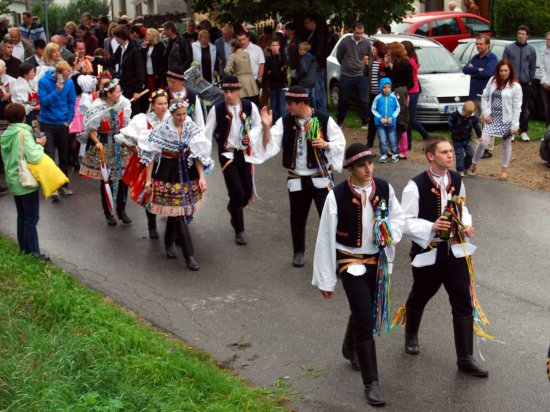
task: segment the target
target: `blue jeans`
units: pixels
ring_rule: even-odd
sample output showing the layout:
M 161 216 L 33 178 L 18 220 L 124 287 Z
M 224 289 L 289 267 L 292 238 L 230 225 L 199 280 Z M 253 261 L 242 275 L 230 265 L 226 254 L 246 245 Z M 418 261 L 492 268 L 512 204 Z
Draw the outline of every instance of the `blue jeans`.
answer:
M 345 76 L 341 76 L 340 81 L 340 97 L 338 107 L 337 123 L 342 123 L 347 113 L 353 89 L 357 92 L 359 101 L 359 113 L 363 124 L 368 123 L 369 115 L 369 78 L 365 76 L 353 77 Z
M 273 115 L 273 123 L 275 123 L 278 119 L 286 114 L 285 90 L 281 89 L 279 90 L 270 90 L 270 99 L 271 107 Z
M 24 195 L 18 196 L 14 196 L 17 214 L 17 239 L 21 251 L 32 254 L 40 255 L 40 250 L 38 241 L 37 226 L 39 218 L 39 191 L 35 190 L 34 192 Z
M 457 172 L 462 172 L 467 169 L 471 166 L 474 153 L 470 140 L 452 140 L 453 146 L 455 151 L 456 161 L 456 168 Z
M 327 96 L 325 86 L 325 75 L 326 69 L 318 69 L 316 73 L 316 84 L 315 88 L 316 104 L 315 108 L 327 112 Z
M 420 122 L 416 118 L 416 111 L 419 97 L 419 93 L 409 93 L 409 126 L 407 131 L 408 143 L 408 149 L 410 150 L 412 146 L 412 131 L 413 129 L 419 132 L 424 140 L 428 139 L 428 134 L 426 130 Z
M 392 154 L 397 155 L 398 153 L 398 143 L 396 129 L 395 125 L 392 126 L 377 126 L 377 133 L 379 138 L 380 146 L 380 153 L 382 156 L 387 155 L 388 143 L 388 139 Z

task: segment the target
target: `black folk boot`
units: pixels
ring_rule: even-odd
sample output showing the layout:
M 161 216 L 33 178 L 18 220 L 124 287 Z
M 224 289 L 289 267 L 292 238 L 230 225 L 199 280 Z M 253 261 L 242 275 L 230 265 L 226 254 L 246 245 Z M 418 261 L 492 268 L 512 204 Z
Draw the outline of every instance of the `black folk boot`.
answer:
M 353 370 L 360 371 L 360 368 L 355 351 L 355 347 L 353 339 L 353 333 L 351 325 L 351 317 L 349 318 L 347 326 L 342 346 L 342 353 L 344 358 L 350 361 L 351 366 Z
M 414 310 L 406 306 L 405 336 L 405 352 L 412 355 L 419 355 L 418 332 L 423 313 L 423 310 Z
M 235 243 L 238 245 L 246 245 L 247 241 L 244 232 L 244 219 L 243 208 L 230 209 L 228 205 L 228 210 L 231 216 L 231 224 L 234 229 L 235 233 Z
M 180 236 L 182 251 L 185 258 L 188 269 L 194 271 L 198 271 L 200 268 L 197 262 L 194 257 L 194 251 L 192 239 L 189 230 L 188 225 L 184 222 L 183 218 L 178 219 L 178 224 Z
M 363 382 L 365 389 L 365 395 L 369 404 L 375 406 L 381 406 L 385 404 L 385 400 L 381 393 L 381 392 L 378 382 L 378 376 L 376 352 L 374 339 L 369 341 L 360 343 L 355 345 L 355 350 L 360 367 Z
M 305 264 L 304 252 L 305 250 L 305 226 L 291 226 L 291 230 L 293 246 L 293 259 L 292 263 L 294 267 L 303 267 Z
M 165 233 L 164 238 L 165 248 L 166 254 L 169 259 L 176 259 L 177 257 L 174 245 L 174 240 L 176 236 L 177 226 L 176 228 L 177 223 L 177 219 L 173 217 L 168 217 L 167 219 Z
M 151 213 L 148 211 L 146 211 L 147 220 L 148 226 L 149 238 L 152 239 L 159 239 L 159 233 L 157 228 L 156 219 L 156 215 Z
M 473 336 L 474 332 L 473 327 L 473 316 L 467 316 L 465 317 L 453 318 L 454 335 L 457 358 L 457 365 L 460 370 L 476 377 L 488 377 L 488 371 L 481 368 L 473 358 Z

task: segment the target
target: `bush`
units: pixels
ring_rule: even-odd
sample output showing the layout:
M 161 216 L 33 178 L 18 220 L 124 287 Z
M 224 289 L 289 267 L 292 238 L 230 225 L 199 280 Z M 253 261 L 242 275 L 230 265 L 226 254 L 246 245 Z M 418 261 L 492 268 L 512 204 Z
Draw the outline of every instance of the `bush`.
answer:
M 50 36 L 54 34 L 56 30 L 63 28 L 68 21 L 72 21 L 79 24 L 81 20 L 81 14 L 87 11 L 91 13 L 94 16 L 98 17 L 109 14 L 109 3 L 105 0 L 70 0 L 68 4 L 64 5 L 50 4 L 48 8 L 48 19 Z M 39 16 L 42 25 L 45 27 L 45 13 L 40 3 L 34 3 L 31 7 L 31 12 L 35 15 Z
M 505 35 L 515 35 L 517 31 L 517 27 L 523 24 L 528 26 L 531 32 L 530 36 L 544 36 L 550 28 L 549 24 L 550 20 L 550 9 L 546 0 L 494 0 L 493 18 L 493 22 L 496 33 L 500 36 Z

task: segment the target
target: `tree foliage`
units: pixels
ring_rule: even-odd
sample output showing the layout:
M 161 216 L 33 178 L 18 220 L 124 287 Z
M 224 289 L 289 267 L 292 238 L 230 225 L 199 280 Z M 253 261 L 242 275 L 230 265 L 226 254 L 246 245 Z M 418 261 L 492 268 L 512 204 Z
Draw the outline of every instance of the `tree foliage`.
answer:
M 109 2 L 106 0 L 70 0 L 67 5 L 50 4 L 48 8 L 48 21 L 50 34 L 54 33 L 57 29 L 64 28 L 67 21 L 72 21 L 78 24 L 80 22 L 82 13 L 89 12 L 94 16 L 101 16 L 109 14 Z M 34 3 L 31 10 L 33 14 L 39 16 L 41 22 L 45 27 L 45 13 L 40 3 Z
M 0 14 L 8 14 L 12 13 L 12 10 L 10 8 L 12 1 L 10 0 L 0 0 Z
M 531 36 L 544 36 L 548 29 L 548 23 L 550 20 L 550 9 L 546 0 L 523 0 L 520 2 L 516 0 L 494 0 L 493 21 L 494 27 L 498 35 L 515 35 L 519 25 L 526 25 L 530 28 Z
M 413 0 L 343 0 L 339 1 L 329 0 L 307 0 L 299 1 L 277 0 L 188 0 L 189 7 L 196 12 L 209 12 L 217 21 L 231 23 L 240 20 L 245 20 L 249 22 L 255 22 L 271 18 L 275 20 L 284 22 L 293 21 L 297 22 L 302 16 L 313 12 L 318 14 L 338 25 L 350 26 L 357 21 L 362 21 L 365 25 L 367 33 L 375 33 L 381 24 L 401 19 L 406 15 L 414 12 Z

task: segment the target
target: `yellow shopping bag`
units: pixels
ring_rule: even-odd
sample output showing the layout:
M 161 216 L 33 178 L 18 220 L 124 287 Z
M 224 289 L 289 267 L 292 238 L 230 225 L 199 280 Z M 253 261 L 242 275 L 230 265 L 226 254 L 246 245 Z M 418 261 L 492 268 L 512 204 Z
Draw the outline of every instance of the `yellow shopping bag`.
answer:
M 48 155 L 44 154 L 38 163 L 28 165 L 31 172 L 40 185 L 43 193 L 46 199 L 48 198 L 63 185 L 69 182 L 68 178 Z

